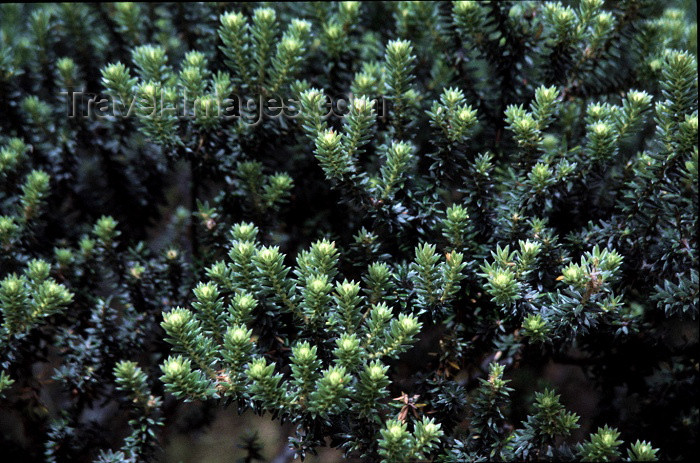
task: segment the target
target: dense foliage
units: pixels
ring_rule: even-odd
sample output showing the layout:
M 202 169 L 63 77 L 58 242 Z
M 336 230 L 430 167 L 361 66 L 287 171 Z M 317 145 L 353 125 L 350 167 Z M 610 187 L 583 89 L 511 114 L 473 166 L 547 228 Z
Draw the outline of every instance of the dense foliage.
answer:
M 196 426 L 205 426 L 216 407 L 265 414 L 295 427 L 288 444 L 301 458 L 328 444 L 351 458 L 375 463 L 563 460 L 638 461 L 686 459 L 698 445 L 698 121 L 696 11 L 692 2 L 665 5 L 651 0 L 573 2 L 443 2 L 219 4 L 2 4 L 0 8 L 0 448 L 6 461 L 158 461 L 167 430 L 184 402 L 195 401 L 204 416 Z M 600 400 L 586 417 L 573 412 L 546 371 L 564 366 L 579 368 Z M 264 450 L 251 439 L 245 461 L 256 461 Z

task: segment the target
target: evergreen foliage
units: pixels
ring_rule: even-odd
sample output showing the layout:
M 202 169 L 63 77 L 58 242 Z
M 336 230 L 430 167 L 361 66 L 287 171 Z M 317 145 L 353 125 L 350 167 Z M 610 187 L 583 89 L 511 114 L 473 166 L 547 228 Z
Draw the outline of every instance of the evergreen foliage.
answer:
M 288 445 L 300 459 L 329 444 L 352 460 L 384 463 L 502 461 L 646 461 L 687 459 L 698 444 L 698 94 L 696 6 L 691 2 L 581 0 L 574 2 L 361 2 L 250 4 L 0 4 L 0 412 L 2 456 L 10 461 L 87 462 L 159 461 L 175 418 L 188 406 L 201 410 L 203 427 L 217 409 L 254 412 L 292 425 Z M 599 400 L 586 413 L 550 371 L 576 367 Z M 241 446 L 250 462 L 270 455 L 252 434 Z

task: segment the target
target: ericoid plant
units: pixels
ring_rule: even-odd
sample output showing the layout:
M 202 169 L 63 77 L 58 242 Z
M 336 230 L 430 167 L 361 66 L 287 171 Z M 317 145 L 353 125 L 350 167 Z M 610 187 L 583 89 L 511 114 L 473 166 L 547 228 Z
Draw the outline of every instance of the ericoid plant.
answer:
M 310 2 L 267 4 L 5 4 L 0 7 L 0 413 L 2 454 L 12 461 L 160 462 L 180 416 L 198 410 L 194 428 L 205 428 L 217 413 L 265 415 L 287 425 L 289 455 L 305 458 L 330 445 L 349 460 L 387 463 L 501 461 L 643 461 L 688 459 L 697 443 L 698 313 L 698 122 L 696 6 L 691 2 L 581 0 L 574 2 Z M 251 436 L 240 445 L 241 461 L 272 460 L 271 451 Z M 560 377 L 573 370 L 594 403 L 585 405 Z

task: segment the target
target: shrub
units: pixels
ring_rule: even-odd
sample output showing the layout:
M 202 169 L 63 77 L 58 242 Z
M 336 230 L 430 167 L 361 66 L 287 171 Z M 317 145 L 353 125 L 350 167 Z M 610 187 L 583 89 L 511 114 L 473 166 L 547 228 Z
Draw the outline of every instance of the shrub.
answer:
M 351 458 L 375 463 L 556 460 L 639 461 L 686 459 L 697 443 L 698 187 L 697 29 L 694 6 L 633 0 L 605 5 L 603 0 L 582 0 L 571 6 L 555 2 L 356 2 L 226 6 L 220 3 L 0 5 L 0 403 L 3 419 L 3 455 L 18 461 L 156 461 L 183 402 L 194 402 L 208 421 L 217 407 L 266 414 L 293 427 L 288 446 L 302 458 L 328 444 Z M 580 416 L 571 395 L 560 394 L 549 370 L 577 367 L 599 399 L 594 409 Z M 245 461 L 261 460 L 264 449 L 252 438 L 244 441 Z

